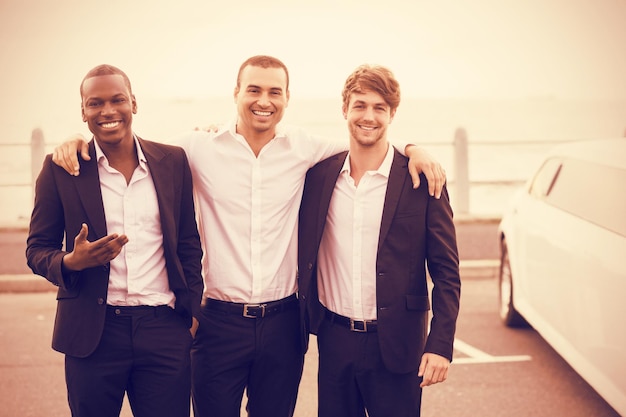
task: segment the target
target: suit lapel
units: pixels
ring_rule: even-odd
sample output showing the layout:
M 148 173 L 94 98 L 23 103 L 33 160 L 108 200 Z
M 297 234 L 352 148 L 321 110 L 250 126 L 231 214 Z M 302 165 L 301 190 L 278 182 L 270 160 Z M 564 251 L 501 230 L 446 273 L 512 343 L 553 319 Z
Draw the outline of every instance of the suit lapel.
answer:
M 328 211 L 333 192 L 335 187 L 338 176 L 347 156 L 348 152 L 346 151 L 334 156 L 332 160 L 329 163 L 320 197 L 320 208 L 318 212 L 318 232 L 317 237 L 319 243 L 325 226 Z
M 394 149 L 394 157 L 391 168 L 388 181 L 387 188 L 383 210 L 380 233 L 378 244 L 378 248 L 379 252 L 382 245 L 390 228 L 399 200 L 403 187 L 404 182 L 406 181 L 408 176 L 407 161 L 405 157 L 401 155 L 398 151 Z
M 79 176 L 73 178 L 80 199 L 90 223 L 90 227 L 89 234 L 99 238 L 106 236 L 107 233 L 104 209 L 98 171 L 98 163 L 96 158 L 94 140 L 89 141 L 89 149 L 90 161 L 81 161 L 81 172 Z
M 150 172 L 156 191 L 159 208 L 162 229 L 164 236 L 175 236 L 172 211 L 174 206 L 175 191 L 172 173 L 173 173 L 173 160 L 170 155 L 165 153 L 151 142 L 138 138 L 142 150 L 147 160 Z

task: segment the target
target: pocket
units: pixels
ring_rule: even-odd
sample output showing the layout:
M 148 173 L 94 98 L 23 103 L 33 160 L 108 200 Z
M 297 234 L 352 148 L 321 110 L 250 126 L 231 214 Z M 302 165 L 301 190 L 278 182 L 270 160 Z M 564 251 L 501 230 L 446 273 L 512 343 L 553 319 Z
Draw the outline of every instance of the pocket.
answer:
M 413 310 L 426 311 L 430 310 L 430 302 L 428 296 L 406 295 L 406 306 L 408 310 Z
M 57 293 L 57 300 L 78 298 L 79 292 L 80 292 L 78 288 L 65 289 L 61 287 L 59 287 Z
M 416 210 L 412 210 L 410 211 L 399 211 L 395 213 L 394 219 L 398 220 L 399 219 L 410 219 L 418 216 L 421 213 L 414 211 Z

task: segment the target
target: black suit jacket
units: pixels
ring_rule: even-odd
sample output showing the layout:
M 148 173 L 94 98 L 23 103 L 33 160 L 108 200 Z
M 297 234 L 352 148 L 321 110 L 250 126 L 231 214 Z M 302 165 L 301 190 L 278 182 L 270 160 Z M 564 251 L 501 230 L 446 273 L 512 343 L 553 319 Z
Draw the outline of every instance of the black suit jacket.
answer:
M 424 351 L 435 353 L 452 360 L 453 344 L 460 299 L 460 281 L 455 230 L 448 194 L 445 187 L 440 200 L 429 196 L 424 176 L 418 189 L 413 189 L 406 158 L 395 149 L 384 203 L 376 263 L 376 292 L 378 331 L 381 354 L 387 368 L 392 372 L 405 373 L 417 370 Z M 306 346 L 308 331 L 316 333 L 324 314 L 317 292 L 317 255 L 333 190 L 348 152 L 344 152 L 329 158 L 310 169 L 307 174 L 299 222 L 299 285 L 303 326 L 303 342 Z M 433 316 L 428 333 L 428 319 L 430 304 L 426 264 L 434 285 L 432 295 Z
M 81 160 L 81 174 L 76 177 L 70 175 L 52 162 L 51 154 L 46 157 L 36 183 L 36 195 L 31 220 L 26 252 L 28 264 L 35 274 L 41 275 L 58 287 L 57 298 L 58 302 L 52 344 L 53 349 L 72 356 L 85 357 L 91 354 L 99 344 L 105 322 L 107 291 L 109 279 L 109 264 L 63 275 L 62 270 L 62 258 L 68 252 L 73 250 L 75 236 L 79 233 L 82 222 L 88 225 L 88 241 L 94 241 L 107 235 L 104 210 L 93 140 L 89 144 L 90 161 Z M 196 224 L 191 173 L 183 148 L 138 139 L 146 157 L 157 195 L 163 234 L 163 245 L 170 288 L 176 296 L 176 309 L 191 326 L 192 316 L 198 316 L 203 288 L 201 273 L 202 250 Z M 64 235 L 67 252 L 63 248 Z

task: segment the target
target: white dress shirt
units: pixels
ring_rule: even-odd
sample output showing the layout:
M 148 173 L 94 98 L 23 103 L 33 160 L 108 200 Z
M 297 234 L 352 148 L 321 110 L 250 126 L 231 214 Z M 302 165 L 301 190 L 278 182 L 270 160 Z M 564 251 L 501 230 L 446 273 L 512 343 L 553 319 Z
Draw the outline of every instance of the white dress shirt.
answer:
M 117 233 L 127 235 L 128 241 L 119 255 L 110 262 L 110 269 L 107 304 L 132 306 L 141 305 L 169 305 L 174 308 L 175 296 L 170 289 L 165 263 L 160 215 L 156 192 L 146 159 L 136 138 L 135 140 L 139 162 L 128 185 L 123 174 L 110 166 L 107 158 L 95 140 L 96 155 L 106 222 L 107 234 Z
M 350 175 L 350 154 L 346 159 L 333 191 L 318 255 L 318 286 L 320 302 L 328 309 L 338 314 L 357 320 L 373 320 L 377 319 L 376 308 L 376 263 L 381 222 L 389 175 L 393 158 L 393 147 L 389 146 L 385 159 L 376 171 L 367 171 L 356 186 L 354 180 Z
M 255 156 L 244 137 L 236 133 L 236 124 L 232 122 L 229 127 L 216 132 L 194 132 L 176 142 L 187 151 L 192 172 L 200 232 L 204 250 L 203 269 L 206 297 L 240 303 L 258 303 L 278 300 L 294 294 L 297 289 L 297 224 L 306 171 L 316 163 L 347 148 L 347 142 L 323 140 L 296 129 L 286 131 L 279 127 L 275 137 Z

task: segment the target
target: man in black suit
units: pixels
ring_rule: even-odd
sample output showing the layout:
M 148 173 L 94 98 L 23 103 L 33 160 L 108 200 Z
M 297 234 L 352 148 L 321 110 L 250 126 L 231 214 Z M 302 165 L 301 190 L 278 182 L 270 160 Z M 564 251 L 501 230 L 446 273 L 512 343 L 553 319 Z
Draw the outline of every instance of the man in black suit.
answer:
M 431 198 L 425 188 L 414 189 L 407 168 L 407 160 L 387 141 L 387 129 L 393 118 L 400 101 L 399 86 L 392 73 L 383 66 L 360 66 L 348 77 L 343 92 L 343 110 L 350 134 L 350 150 L 322 161 L 308 172 L 299 219 L 299 267 L 301 307 L 304 330 L 317 334 L 319 357 L 319 416 L 369 417 L 388 416 L 420 416 L 421 387 L 445 381 L 452 358 L 454 335 L 459 307 L 460 285 L 455 229 L 446 188 L 439 199 Z M 426 270 L 426 264 L 434 285 L 432 295 L 433 317 L 428 327 L 430 304 Z
M 36 185 L 36 194 L 26 251 L 29 267 L 58 287 L 58 303 L 52 345 L 54 349 L 65 354 L 65 370 L 71 416 L 119 416 L 125 392 L 135 416 L 188 417 L 190 412 L 190 349 L 192 341 L 192 325 L 198 315 L 203 287 L 201 272 L 202 250 L 195 220 L 191 172 L 184 152 L 181 148 L 143 140 L 132 132 L 132 122 L 137 106 L 128 77 L 121 69 L 102 64 L 88 72 L 80 85 L 82 116 L 95 138 L 89 143 L 90 160 L 82 161 L 82 176 L 70 176 L 47 155 Z

